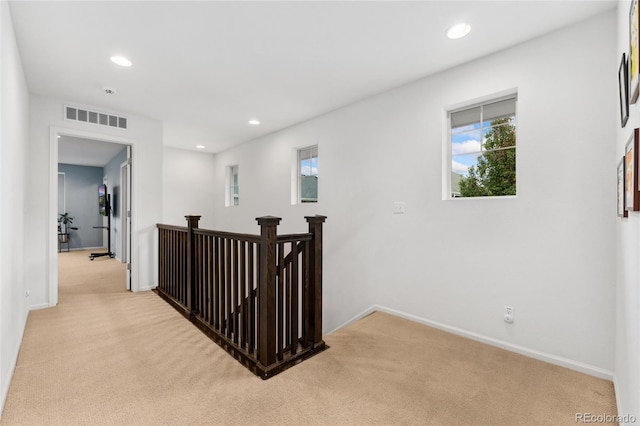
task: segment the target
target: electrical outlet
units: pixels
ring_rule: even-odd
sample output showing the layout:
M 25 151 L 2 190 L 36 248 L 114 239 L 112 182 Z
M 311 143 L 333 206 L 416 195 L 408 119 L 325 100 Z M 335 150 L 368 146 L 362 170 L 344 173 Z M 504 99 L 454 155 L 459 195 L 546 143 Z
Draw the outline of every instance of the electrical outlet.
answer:
M 506 312 L 503 317 L 505 322 L 510 324 L 514 322 L 514 308 L 510 306 L 504 306 Z
M 404 214 L 405 212 L 405 203 L 401 201 L 397 201 L 393 203 L 393 213 L 396 214 Z

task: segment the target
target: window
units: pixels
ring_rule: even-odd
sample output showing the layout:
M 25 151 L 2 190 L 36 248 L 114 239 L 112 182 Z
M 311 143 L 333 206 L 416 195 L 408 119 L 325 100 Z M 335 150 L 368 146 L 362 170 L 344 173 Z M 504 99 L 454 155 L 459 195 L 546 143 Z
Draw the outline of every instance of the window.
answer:
M 318 145 L 298 150 L 297 161 L 298 170 L 297 175 L 297 188 L 298 203 L 312 203 L 318 201 Z
M 226 174 L 225 178 L 226 182 L 225 193 L 226 196 L 225 203 L 226 206 L 239 206 L 239 196 L 238 173 L 238 165 L 232 166 L 226 166 Z
M 450 197 L 507 196 L 516 195 L 516 95 L 511 95 L 449 112 L 449 142 L 451 159 L 450 166 Z

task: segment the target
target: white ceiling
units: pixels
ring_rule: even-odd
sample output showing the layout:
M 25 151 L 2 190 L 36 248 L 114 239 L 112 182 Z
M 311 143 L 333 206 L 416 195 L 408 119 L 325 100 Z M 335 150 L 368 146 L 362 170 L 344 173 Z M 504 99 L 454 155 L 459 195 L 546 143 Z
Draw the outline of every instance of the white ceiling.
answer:
M 353 102 L 505 48 L 614 8 L 617 0 L 581 1 L 339 1 L 325 2 L 303 1 L 276 2 L 268 1 L 141 1 L 137 2 L 113 1 L 11 1 L 10 8 L 28 85 L 32 93 L 60 98 L 71 103 L 98 107 L 109 112 L 143 115 L 164 121 L 164 145 L 193 149 L 200 143 L 213 153 L 315 117 Z M 463 20 L 473 25 L 469 36 L 460 40 L 448 40 L 444 35 L 448 26 Z M 125 55 L 134 62 L 131 68 L 121 68 L 108 61 L 113 54 Z M 263 122 L 259 127 L 246 124 L 252 117 Z M 104 86 L 116 88 L 116 95 L 104 94 Z
M 127 146 L 120 144 L 74 137 L 63 135 L 58 138 L 58 162 L 65 164 L 79 165 L 97 167 L 104 167 L 118 154 Z

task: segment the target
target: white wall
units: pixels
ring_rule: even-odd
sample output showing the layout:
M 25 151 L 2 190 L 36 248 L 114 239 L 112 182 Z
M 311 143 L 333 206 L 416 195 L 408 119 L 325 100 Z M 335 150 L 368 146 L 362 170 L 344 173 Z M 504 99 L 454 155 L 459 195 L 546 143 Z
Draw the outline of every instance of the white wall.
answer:
M 629 218 L 617 219 L 617 291 L 615 341 L 615 382 L 619 413 L 633 415 L 640 420 L 640 244 L 640 213 L 629 212 Z M 617 156 L 609 165 L 610 170 L 616 167 L 623 155 L 626 144 L 634 129 L 640 127 L 639 103 L 630 107 L 629 120 L 624 128 L 620 127 L 618 107 L 616 126 L 617 130 Z M 629 55 L 629 17 L 630 1 L 625 0 L 618 3 L 618 17 L 617 46 L 616 64 L 618 65 L 623 52 Z
M 214 219 L 212 214 L 215 197 L 213 183 L 216 177 L 214 173 L 215 167 L 214 155 L 184 150 L 175 148 L 164 147 L 163 176 L 163 223 L 180 226 L 187 226 L 185 215 L 202 215 L 199 226 L 206 229 L 213 229 Z
M 44 307 L 57 303 L 55 289 L 50 288 L 50 277 L 57 276 L 57 255 L 51 238 L 55 238 L 55 223 L 51 217 L 49 203 L 56 204 L 50 197 L 58 187 L 51 182 L 57 162 L 57 139 L 51 135 L 56 132 L 92 139 L 104 138 L 109 141 L 132 144 L 132 205 L 132 290 L 137 291 L 156 287 L 157 258 L 155 226 L 162 219 L 162 122 L 143 117 L 128 115 L 128 130 L 66 120 L 63 119 L 63 104 L 75 105 L 73 102 L 33 95 L 30 99 L 30 122 L 28 208 L 26 221 L 30 224 L 26 231 L 27 245 L 31 265 L 27 269 L 27 281 L 31 288 L 31 307 Z
M 28 130 L 28 92 L 7 3 L 3 0 L 0 4 L 0 194 L 0 414 L 4 405 L 15 366 L 28 314 L 27 300 L 25 296 L 25 286 L 24 263 L 29 256 L 25 256 L 24 230 L 29 224 L 24 220 L 25 212 L 25 200 L 24 196 L 26 187 Z
M 284 217 L 279 231 L 296 232 L 305 230 L 304 214 L 326 214 L 324 256 L 324 330 L 331 330 L 376 304 L 447 329 L 603 377 L 611 377 L 613 368 L 615 272 L 615 167 L 614 148 L 617 101 L 614 12 L 583 23 L 391 91 L 216 155 L 216 190 L 215 217 L 217 227 L 236 231 L 258 233 L 254 217 L 267 214 Z M 518 198 L 442 201 L 443 108 L 513 88 L 518 88 Z M 290 206 L 290 170 L 292 149 L 315 144 L 319 146 L 319 204 Z M 240 207 L 224 207 L 224 168 L 239 164 Z M 508 325 L 503 322 L 504 304 L 515 307 L 515 324 Z M 393 201 L 406 201 L 406 215 L 392 214 Z

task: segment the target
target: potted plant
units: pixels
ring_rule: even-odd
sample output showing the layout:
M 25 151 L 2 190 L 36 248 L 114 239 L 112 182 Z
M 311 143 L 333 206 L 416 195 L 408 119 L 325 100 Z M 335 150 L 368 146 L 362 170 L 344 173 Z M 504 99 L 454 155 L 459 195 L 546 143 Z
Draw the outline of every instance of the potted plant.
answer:
M 73 217 L 70 217 L 68 212 L 64 212 L 66 213 L 59 214 L 58 222 L 58 226 L 59 242 L 64 243 L 68 243 L 69 234 L 69 230 L 76 230 L 79 228 L 70 226 L 73 222 Z

